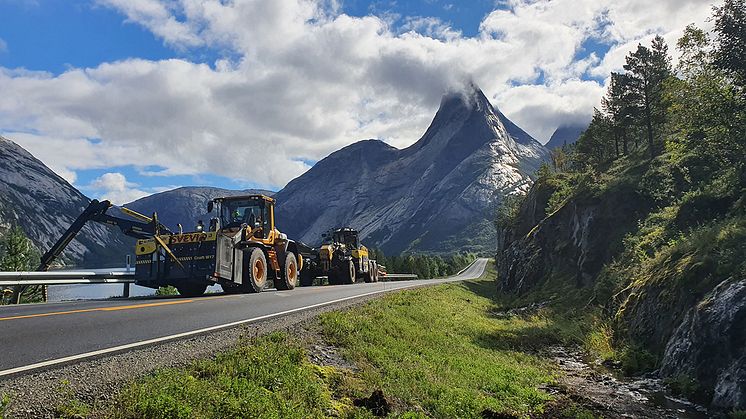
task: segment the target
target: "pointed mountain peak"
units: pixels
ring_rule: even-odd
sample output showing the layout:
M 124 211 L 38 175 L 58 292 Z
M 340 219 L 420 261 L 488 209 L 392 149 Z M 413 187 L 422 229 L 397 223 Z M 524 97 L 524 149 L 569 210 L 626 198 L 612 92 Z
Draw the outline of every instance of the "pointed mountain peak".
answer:
M 475 111 L 483 113 L 494 113 L 494 109 L 487 98 L 479 87 L 475 83 L 471 82 L 458 89 L 447 92 L 442 98 L 438 112 L 438 114 L 452 114 L 456 112 L 471 112 Z

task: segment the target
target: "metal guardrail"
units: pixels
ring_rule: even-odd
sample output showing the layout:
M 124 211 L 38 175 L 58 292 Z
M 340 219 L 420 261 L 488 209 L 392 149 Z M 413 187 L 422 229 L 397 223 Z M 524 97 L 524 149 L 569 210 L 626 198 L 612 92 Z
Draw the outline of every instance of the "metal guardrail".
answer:
M 82 284 L 125 284 L 134 283 L 134 270 L 123 268 L 108 268 L 104 269 L 34 272 L 0 272 L 0 286 L 35 285 L 59 285 Z
M 387 275 L 383 275 L 379 278 L 384 279 L 418 279 L 418 275 L 414 274 L 385 274 Z

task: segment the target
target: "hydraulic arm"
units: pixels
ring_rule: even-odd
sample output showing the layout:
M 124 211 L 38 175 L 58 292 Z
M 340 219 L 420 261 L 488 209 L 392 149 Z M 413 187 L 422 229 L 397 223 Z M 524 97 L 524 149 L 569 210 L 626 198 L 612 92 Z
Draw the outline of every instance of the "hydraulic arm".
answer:
M 93 221 L 115 226 L 119 228 L 126 235 L 140 239 L 150 238 L 163 233 L 167 234 L 171 233 L 169 229 L 158 222 L 155 217 L 151 218 L 125 208 L 121 211 L 139 220 L 133 220 L 115 216 L 106 213 L 113 205 L 108 201 L 99 201 L 94 199 L 51 248 L 42 256 L 40 264 L 37 271 L 44 271 L 48 270 L 52 263 L 62 252 L 76 236 L 88 221 Z

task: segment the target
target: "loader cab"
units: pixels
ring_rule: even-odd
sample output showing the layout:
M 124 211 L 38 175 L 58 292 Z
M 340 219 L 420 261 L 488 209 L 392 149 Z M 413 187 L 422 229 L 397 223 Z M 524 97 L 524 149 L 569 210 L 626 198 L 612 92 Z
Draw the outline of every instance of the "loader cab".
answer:
M 219 229 L 223 231 L 230 230 L 237 230 L 245 225 L 252 229 L 258 229 L 255 234 L 255 237 L 261 239 L 267 239 L 269 234 L 274 228 L 274 199 L 263 195 L 251 195 L 245 196 L 218 198 L 208 203 L 208 212 L 217 211 L 217 224 Z
M 335 242 L 344 244 L 347 247 L 351 249 L 356 249 L 360 247 L 359 233 L 355 230 L 350 228 L 337 229 L 339 230 L 334 231 L 333 236 L 333 241 Z

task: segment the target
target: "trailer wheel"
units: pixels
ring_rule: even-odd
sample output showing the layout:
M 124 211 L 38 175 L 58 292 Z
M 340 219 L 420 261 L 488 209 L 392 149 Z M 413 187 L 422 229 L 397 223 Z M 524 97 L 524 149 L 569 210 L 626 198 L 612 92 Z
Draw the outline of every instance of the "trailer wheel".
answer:
M 356 268 L 354 262 L 350 260 L 347 263 L 346 270 L 343 264 L 342 280 L 344 284 L 352 284 L 356 282 Z
M 186 297 L 197 297 L 202 295 L 206 292 L 207 285 L 203 284 L 181 284 L 176 287 L 180 295 Z
M 243 286 L 246 292 L 257 293 L 263 291 L 267 283 L 267 262 L 263 251 L 258 248 L 251 248 L 244 251 L 243 264 Z
M 295 254 L 292 252 L 287 252 L 285 260 L 282 269 L 281 277 L 275 281 L 275 287 L 279 290 L 291 290 L 295 288 L 298 281 L 299 274 L 297 260 Z

